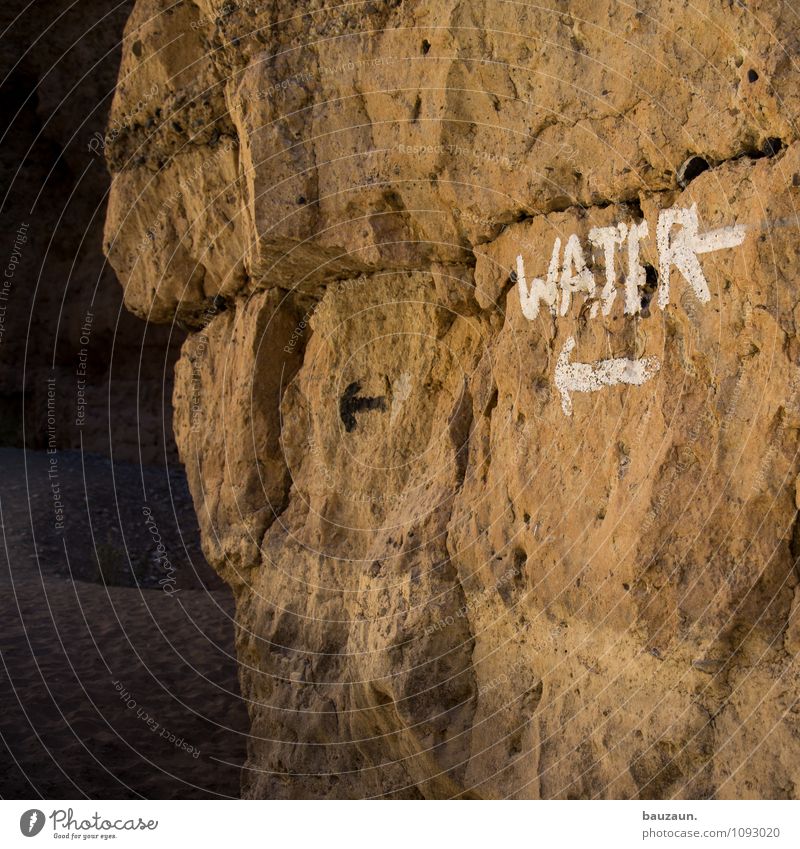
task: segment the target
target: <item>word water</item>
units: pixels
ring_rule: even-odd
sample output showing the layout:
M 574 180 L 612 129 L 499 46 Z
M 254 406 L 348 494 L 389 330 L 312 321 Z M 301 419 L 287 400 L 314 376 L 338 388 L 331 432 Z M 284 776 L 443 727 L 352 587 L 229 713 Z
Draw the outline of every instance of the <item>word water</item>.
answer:
M 587 265 L 584 251 L 577 234 L 572 233 L 562 251 L 562 239 L 555 238 L 546 277 L 533 279 L 528 283 L 522 254 L 517 256 L 517 288 L 523 315 L 531 321 L 538 318 L 543 305 L 555 316 L 567 316 L 574 296 L 583 295 L 590 318 L 609 315 L 617 295 L 616 252 L 626 246 L 627 264 L 623 287 L 623 313 L 634 316 L 643 310 L 642 295 L 648 288 L 647 272 L 640 259 L 640 244 L 649 234 L 647 221 L 592 228 L 587 235 L 591 246 L 604 254 L 605 278 L 600 292 L 594 275 Z M 689 208 L 674 207 L 660 211 L 656 229 L 656 240 L 659 268 L 657 294 L 657 304 L 662 310 L 670 303 L 670 279 L 673 268 L 681 274 L 701 303 L 708 303 L 712 297 L 698 257 L 702 254 L 735 247 L 743 243 L 747 226 L 739 225 L 720 228 L 700 233 L 696 203 Z M 571 391 L 589 392 L 622 383 L 641 385 L 659 370 L 660 362 L 654 357 L 632 360 L 620 358 L 592 363 L 570 363 L 570 356 L 575 347 L 575 339 L 569 336 L 556 365 L 554 380 L 562 398 L 562 408 L 566 416 L 572 415 Z

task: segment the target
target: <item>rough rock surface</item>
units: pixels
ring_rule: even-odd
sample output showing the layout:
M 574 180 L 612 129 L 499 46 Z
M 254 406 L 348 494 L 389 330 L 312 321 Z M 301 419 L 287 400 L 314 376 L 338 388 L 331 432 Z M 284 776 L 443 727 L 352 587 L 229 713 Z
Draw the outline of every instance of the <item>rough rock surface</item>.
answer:
M 104 242 L 132 311 L 155 322 L 180 321 L 192 329 L 176 370 L 175 430 L 198 512 L 206 556 L 236 593 L 241 684 L 251 706 L 252 737 L 243 793 L 253 797 L 799 797 L 800 716 L 796 659 L 800 638 L 797 430 L 800 426 L 796 205 L 800 194 L 796 19 L 787 4 L 719 2 L 522 4 L 499 2 L 312 4 L 138 1 L 129 22 L 113 113 L 126 127 L 106 148 L 114 177 Z M 591 362 L 656 358 L 656 375 L 599 390 L 563 392 L 557 378 Z M 531 315 L 527 286 L 547 274 L 555 239 L 576 258 L 563 277 L 572 297 Z M 609 255 L 589 244 L 589 230 L 623 223 L 640 231 Z M 683 218 L 659 248 L 660 211 L 696 205 L 698 235 Z M 709 287 L 705 298 L 689 265 L 695 258 Z M 599 302 L 608 271 L 615 300 Z M 583 272 L 571 235 L 577 234 L 588 268 Z

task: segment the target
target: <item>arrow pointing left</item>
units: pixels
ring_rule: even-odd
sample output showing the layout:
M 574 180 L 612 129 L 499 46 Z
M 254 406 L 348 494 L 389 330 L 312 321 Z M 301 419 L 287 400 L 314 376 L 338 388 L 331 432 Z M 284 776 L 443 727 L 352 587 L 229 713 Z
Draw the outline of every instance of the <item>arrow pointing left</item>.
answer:
M 339 409 L 340 417 L 345 426 L 346 432 L 352 432 L 356 427 L 355 413 L 372 410 L 386 411 L 385 397 L 365 397 L 358 394 L 361 390 L 361 383 L 356 381 L 349 384 L 339 402 Z
M 574 337 L 569 336 L 556 363 L 554 381 L 561 394 L 563 411 L 566 416 L 572 416 L 572 406 L 571 393 L 578 391 L 583 392 L 598 391 L 604 387 L 621 384 L 642 385 L 660 370 L 660 361 L 654 357 L 645 357 L 640 359 L 616 358 L 603 360 L 593 363 L 570 363 L 570 356 L 576 345 Z

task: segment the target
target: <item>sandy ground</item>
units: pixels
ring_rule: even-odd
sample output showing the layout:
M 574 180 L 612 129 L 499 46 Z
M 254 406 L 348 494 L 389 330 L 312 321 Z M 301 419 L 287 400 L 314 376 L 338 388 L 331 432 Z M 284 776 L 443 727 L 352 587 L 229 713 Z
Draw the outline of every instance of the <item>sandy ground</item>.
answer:
M 232 600 L 197 553 L 194 519 L 180 474 L 113 466 L 105 459 L 59 454 L 57 463 L 60 499 L 54 495 L 50 459 L 47 454 L 1 449 L 0 454 L 0 750 L 0 795 L 4 798 L 184 798 L 237 796 L 247 734 L 247 712 L 239 693 L 233 649 Z M 152 533 L 143 518 L 143 502 L 158 522 L 162 541 L 179 566 L 163 573 Z M 91 539 L 105 539 L 101 560 L 111 552 L 130 553 L 130 561 L 148 566 L 125 570 L 113 554 L 113 569 L 99 570 Z M 65 508 L 60 529 L 56 500 Z M 103 570 L 116 584 L 103 583 Z

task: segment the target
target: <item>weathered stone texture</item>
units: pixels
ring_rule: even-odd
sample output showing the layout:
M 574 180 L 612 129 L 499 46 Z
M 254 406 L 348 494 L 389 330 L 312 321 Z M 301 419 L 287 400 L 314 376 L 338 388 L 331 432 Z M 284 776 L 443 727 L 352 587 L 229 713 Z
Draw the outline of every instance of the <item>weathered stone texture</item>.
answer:
M 238 596 L 238 658 L 253 725 L 245 795 L 277 797 L 797 797 L 800 784 L 800 716 L 798 712 L 797 435 L 800 420 L 796 237 L 800 155 L 796 126 L 798 30 L 786 3 L 569 3 L 569 10 L 495 2 L 359 5 L 178 3 L 138 0 L 130 21 L 114 111 L 124 116 L 148 89 L 159 92 L 108 148 L 114 176 L 105 242 L 131 310 L 156 322 L 177 319 L 193 329 L 176 370 L 175 428 L 201 522 L 206 554 Z M 589 230 L 646 222 L 633 309 L 625 309 L 628 242 L 614 253 L 616 296 L 608 311 L 578 291 L 567 310 L 525 318 L 516 257 L 522 256 L 528 279 L 545 278 L 555 239 L 577 234 L 599 292 L 607 278 L 603 251 L 589 246 Z M 678 268 L 666 269 L 657 244 L 660 210 L 696 206 L 700 233 L 741 226 L 741 245 L 697 255 L 710 292 L 705 302 Z M 660 370 L 646 383 L 572 394 L 570 416 L 553 375 L 569 338 L 575 362 L 655 357 Z M 680 169 L 689 155 L 702 156 L 706 169 Z

